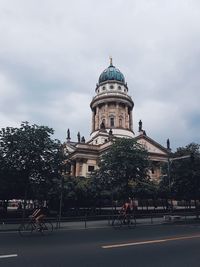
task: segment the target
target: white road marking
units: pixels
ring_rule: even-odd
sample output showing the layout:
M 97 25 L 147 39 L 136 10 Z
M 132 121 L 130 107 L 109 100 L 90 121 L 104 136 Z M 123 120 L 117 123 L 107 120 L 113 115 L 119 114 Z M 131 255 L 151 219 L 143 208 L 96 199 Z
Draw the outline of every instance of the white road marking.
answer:
M 17 257 L 19 255 L 17 254 L 11 254 L 9 255 L 0 255 L 0 259 L 3 258 Z
M 101 247 L 104 249 L 115 248 L 131 246 L 141 245 L 157 243 L 167 242 L 171 241 L 180 240 L 191 239 L 196 238 L 200 238 L 200 235 L 193 235 L 191 236 L 174 237 L 170 238 L 164 239 L 153 240 L 150 240 L 138 242 L 123 243 L 119 244 L 107 245 Z

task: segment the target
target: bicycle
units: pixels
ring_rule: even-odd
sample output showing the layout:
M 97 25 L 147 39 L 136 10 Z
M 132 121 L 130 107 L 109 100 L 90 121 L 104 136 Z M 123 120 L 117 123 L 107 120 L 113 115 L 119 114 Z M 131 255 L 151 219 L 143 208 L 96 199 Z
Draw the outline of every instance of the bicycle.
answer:
M 37 232 L 41 234 L 42 235 L 50 234 L 53 230 L 53 226 L 52 223 L 46 220 L 41 221 L 38 225 L 32 217 L 28 222 L 24 223 L 23 223 L 19 226 L 18 231 L 21 237 L 22 236 L 29 236 L 35 232 Z
M 127 226 L 130 230 L 131 229 L 136 227 L 136 220 L 134 214 L 126 214 L 120 213 L 120 215 L 119 213 L 117 217 L 116 215 L 112 222 L 112 226 L 116 229 L 119 229 L 123 227 L 123 226 Z

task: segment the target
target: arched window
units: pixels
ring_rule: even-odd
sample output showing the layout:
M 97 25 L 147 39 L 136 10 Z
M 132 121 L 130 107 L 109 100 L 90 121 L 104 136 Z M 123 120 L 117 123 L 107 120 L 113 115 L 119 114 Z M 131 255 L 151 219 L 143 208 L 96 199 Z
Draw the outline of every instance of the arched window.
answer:
M 120 115 L 119 118 L 119 127 L 123 127 L 124 125 L 124 120 L 123 115 Z
M 100 125 L 100 129 L 105 129 L 106 125 L 106 121 L 104 117 L 103 119 L 102 117 Z
M 114 127 L 115 125 L 114 121 L 114 117 L 110 117 L 110 127 Z

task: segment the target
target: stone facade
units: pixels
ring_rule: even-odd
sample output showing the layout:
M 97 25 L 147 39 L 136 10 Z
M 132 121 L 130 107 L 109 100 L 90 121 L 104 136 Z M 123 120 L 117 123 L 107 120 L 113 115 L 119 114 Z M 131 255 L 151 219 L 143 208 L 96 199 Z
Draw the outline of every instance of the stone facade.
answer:
M 70 174 L 73 176 L 82 176 L 86 177 L 90 175 L 91 172 L 98 168 L 98 161 L 102 154 L 109 148 L 112 143 L 112 137 L 118 137 L 133 138 L 147 149 L 149 153 L 149 157 L 152 162 L 152 168 L 148 171 L 152 179 L 159 181 L 161 173 L 161 168 L 162 162 L 166 162 L 168 158 L 169 149 L 165 148 L 146 135 L 146 133 L 142 128 L 142 121 L 139 122 L 139 131 L 137 135 L 134 134 L 133 128 L 133 111 L 134 103 L 132 99 L 128 94 L 128 87 L 123 75 L 120 71 L 113 66 L 111 62 L 109 67 L 102 72 L 95 90 L 96 95 L 92 100 L 90 106 L 92 113 L 92 123 L 90 139 L 86 143 L 84 139 L 80 140 L 79 138 L 78 142 L 71 142 L 69 138 L 64 145 L 65 149 L 69 155 L 71 163 L 71 170 Z

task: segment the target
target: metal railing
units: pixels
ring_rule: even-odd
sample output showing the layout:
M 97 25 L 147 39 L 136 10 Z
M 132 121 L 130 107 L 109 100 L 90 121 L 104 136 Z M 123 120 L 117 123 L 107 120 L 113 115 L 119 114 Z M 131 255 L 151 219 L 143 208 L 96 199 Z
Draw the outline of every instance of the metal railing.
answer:
M 111 226 L 114 218 L 118 216 L 117 212 L 116 214 L 102 215 L 89 215 L 85 214 L 84 216 L 74 217 L 48 217 L 47 219 L 52 222 L 55 229 L 66 228 L 74 229 L 78 229 L 82 228 L 83 229 L 95 227 L 102 227 Z M 200 217 L 200 213 L 195 211 L 190 212 L 176 212 L 170 213 L 172 212 L 154 213 L 156 212 L 134 214 L 135 221 L 137 226 L 139 225 L 152 224 L 169 223 L 180 222 L 185 223 L 196 222 L 200 222 L 199 215 Z M 23 218 L 9 219 L 4 219 L 0 218 L 0 231 L 13 231 L 18 229 L 19 225 L 23 222 Z M 29 218 L 26 218 L 25 221 L 29 221 Z

